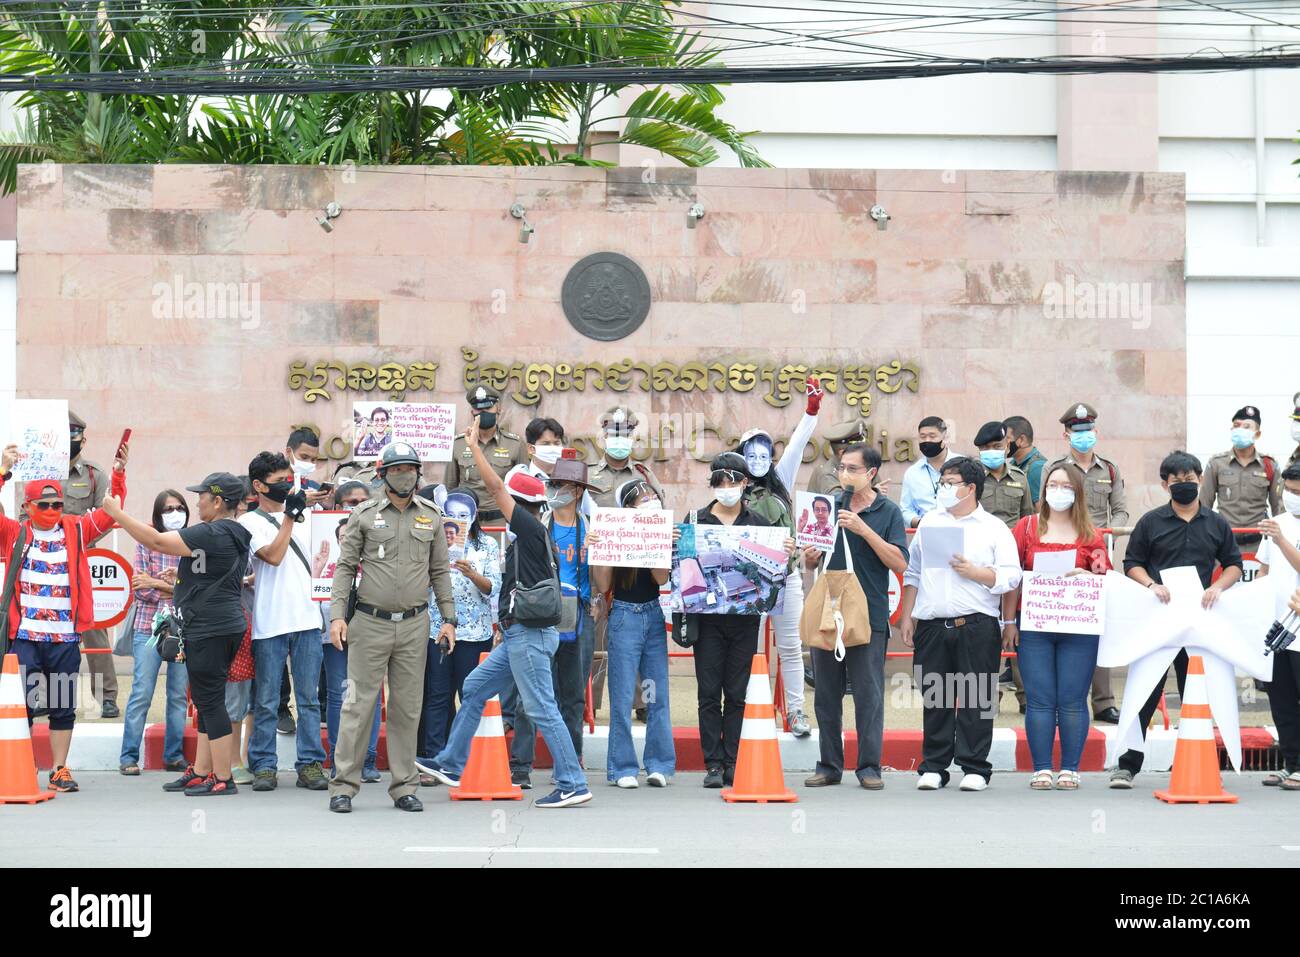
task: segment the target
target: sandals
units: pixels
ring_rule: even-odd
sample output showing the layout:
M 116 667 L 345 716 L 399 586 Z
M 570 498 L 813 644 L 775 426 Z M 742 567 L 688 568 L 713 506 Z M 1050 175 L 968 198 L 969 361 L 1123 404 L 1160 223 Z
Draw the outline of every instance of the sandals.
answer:
M 1280 787 L 1287 778 L 1287 774 L 1283 772 L 1270 772 L 1262 781 L 1263 786 L 1270 787 Z
M 1067 790 L 1077 790 L 1080 785 L 1080 780 L 1078 772 L 1071 770 L 1062 770 L 1057 777 L 1055 785 L 1056 789 Z M 1299 781 L 1297 786 L 1300 786 Z
M 142 773 L 140 767 L 136 764 L 126 764 L 119 767 L 120 774 L 127 776 L 138 776 Z
M 1029 785 L 1031 789 L 1038 790 L 1048 790 L 1052 789 L 1052 773 L 1048 770 L 1043 770 L 1034 773 L 1030 780 Z
M 1281 789 L 1291 791 L 1300 791 L 1300 771 L 1296 771 L 1290 773 L 1280 784 Z

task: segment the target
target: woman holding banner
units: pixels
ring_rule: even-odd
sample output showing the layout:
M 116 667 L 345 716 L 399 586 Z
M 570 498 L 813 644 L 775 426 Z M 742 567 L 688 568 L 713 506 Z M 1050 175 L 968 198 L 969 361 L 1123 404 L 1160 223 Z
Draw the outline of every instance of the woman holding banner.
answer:
M 1017 614 L 1023 582 L 1021 586 L 1003 596 L 1003 650 L 1017 652 L 1027 700 L 1025 728 L 1035 772 L 1030 781 L 1031 789 L 1078 789 L 1078 770 L 1089 728 L 1086 703 L 1098 652 L 1099 635 L 1019 630 Z M 1088 574 L 1103 575 L 1112 567 L 1103 536 L 1092 524 L 1087 505 L 1082 471 L 1070 464 L 1060 463 L 1047 472 L 1038 514 L 1022 517 L 1012 530 L 1023 571 L 1063 568 L 1065 578 Z M 1053 786 L 1052 771 L 1053 745 L 1059 727 L 1062 769 Z M 1039 559 L 1054 552 L 1058 558 Z
M 614 590 L 608 625 L 608 681 L 610 693 L 610 722 L 606 779 L 620 788 L 638 788 L 638 761 L 632 738 L 630 715 L 638 674 L 648 715 L 643 761 L 650 787 L 665 788 L 676 770 L 669 701 L 668 666 L 665 620 L 659 600 L 659 589 L 669 580 L 670 568 L 591 566 L 593 588 L 602 593 Z M 615 492 L 615 501 L 620 508 L 663 509 L 663 504 L 654 488 L 642 479 L 623 483 Z M 597 533 L 589 532 L 587 542 L 589 550 L 597 545 Z

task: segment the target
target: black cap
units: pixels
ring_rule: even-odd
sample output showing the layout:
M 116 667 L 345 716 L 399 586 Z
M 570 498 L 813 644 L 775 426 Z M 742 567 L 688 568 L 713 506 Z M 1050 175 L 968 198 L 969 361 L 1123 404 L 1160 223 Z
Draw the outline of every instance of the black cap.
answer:
M 1233 421 L 1240 420 L 1250 420 L 1255 422 L 1257 426 L 1262 425 L 1262 421 L 1260 413 L 1257 407 L 1247 405 L 1236 411 L 1232 417 Z
M 990 421 L 981 426 L 974 439 L 974 446 L 979 447 L 1002 441 L 1007 435 L 1006 429 L 1001 421 Z
M 227 500 L 235 500 L 242 499 L 248 491 L 244 483 L 236 476 L 227 472 L 218 472 L 210 474 L 199 483 L 195 485 L 186 487 L 187 491 L 202 493 L 206 492 Z

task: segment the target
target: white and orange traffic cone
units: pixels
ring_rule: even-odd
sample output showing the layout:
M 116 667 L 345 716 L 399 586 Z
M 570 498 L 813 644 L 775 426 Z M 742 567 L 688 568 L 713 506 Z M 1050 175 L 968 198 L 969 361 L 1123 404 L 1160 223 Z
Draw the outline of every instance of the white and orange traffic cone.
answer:
M 1169 790 L 1153 792 L 1155 797 L 1168 803 L 1237 803 L 1238 797 L 1223 790 L 1202 657 L 1193 654 L 1189 660 Z
M 735 770 L 733 787 L 722 790 L 721 797 L 729 803 L 746 802 L 766 803 L 773 802 L 797 802 L 797 796 L 785 787 L 779 745 L 776 734 L 774 707 L 766 655 L 756 654 L 753 659 L 751 675 L 747 690 L 744 717 Z
M 52 791 L 40 791 L 25 704 L 24 688 L 16 655 L 11 653 L 4 656 L 3 669 L 0 673 L 0 804 L 34 804 L 52 799 L 56 794 Z
M 451 800 L 522 800 L 522 789 L 512 783 L 499 695 L 494 695 L 485 705 L 471 748 L 469 757 L 460 779 L 460 786 L 450 791 Z M 480 665 L 489 655 L 483 652 L 480 656 Z

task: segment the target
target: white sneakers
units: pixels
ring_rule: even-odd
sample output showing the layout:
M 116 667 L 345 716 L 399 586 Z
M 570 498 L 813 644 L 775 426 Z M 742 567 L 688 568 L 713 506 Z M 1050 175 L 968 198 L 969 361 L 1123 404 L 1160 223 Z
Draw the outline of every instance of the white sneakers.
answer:
M 639 787 L 637 777 L 633 776 L 625 776 L 620 778 L 615 782 L 617 787 L 624 789 L 635 789 Z
M 647 783 L 650 787 L 659 788 L 664 788 L 668 786 L 668 781 L 665 775 L 658 772 L 647 775 Z
M 917 790 L 924 790 L 928 791 L 937 790 L 943 786 L 943 778 L 938 772 L 927 772 L 919 776 L 916 786 Z M 988 786 L 988 781 L 979 774 L 968 773 L 963 776 L 959 788 L 964 791 L 984 791 Z
M 936 772 L 929 772 L 921 775 L 918 779 L 916 787 L 919 790 L 937 790 L 943 786 L 943 780 L 941 775 Z

